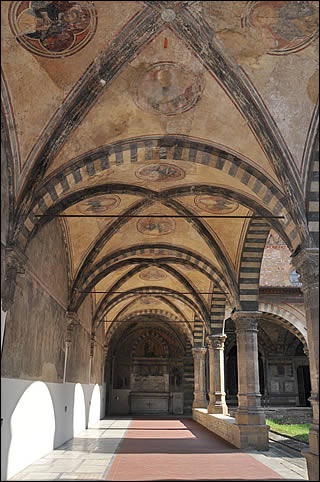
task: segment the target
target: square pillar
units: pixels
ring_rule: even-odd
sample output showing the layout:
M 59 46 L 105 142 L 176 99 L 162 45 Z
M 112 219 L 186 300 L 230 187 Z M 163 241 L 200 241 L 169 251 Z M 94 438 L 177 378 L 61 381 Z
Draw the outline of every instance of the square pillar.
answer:
M 209 367 L 210 389 L 209 396 L 208 413 L 222 414 L 227 415 L 228 413 L 228 408 L 226 402 L 226 398 L 224 380 L 224 344 L 226 339 L 226 335 L 211 335 L 208 342 L 209 352 Z
M 198 348 L 193 348 L 192 351 L 194 359 L 194 395 L 193 408 L 207 408 L 206 390 L 205 377 L 205 356 L 208 348 L 202 347 Z

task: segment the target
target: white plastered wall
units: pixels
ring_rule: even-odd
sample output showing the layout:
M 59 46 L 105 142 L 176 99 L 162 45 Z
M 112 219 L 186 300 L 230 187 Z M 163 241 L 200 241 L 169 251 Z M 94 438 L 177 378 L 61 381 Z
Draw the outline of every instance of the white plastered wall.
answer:
M 48 383 L 40 381 L 32 381 L 2 378 L 1 383 L 1 480 L 7 480 L 33 462 L 72 438 L 79 432 L 95 423 L 105 415 L 105 386 L 77 384 L 73 383 Z

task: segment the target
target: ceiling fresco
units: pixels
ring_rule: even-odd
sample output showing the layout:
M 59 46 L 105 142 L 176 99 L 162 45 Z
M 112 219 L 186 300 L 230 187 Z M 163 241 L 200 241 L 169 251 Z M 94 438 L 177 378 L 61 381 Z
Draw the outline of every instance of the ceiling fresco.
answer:
M 15 208 L 14 240 L 23 251 L 44 223 L 59 215 L 65 236 L 70 266 L 70 311 L 77 311 L 86 297 L 92 295 L 95 301 L 94 324 L 103 323 L 107 333 L 113 321 L 149 313 L 160 313 L 170 319 L 187 323 L 200 319 L 209 326 L 213 291 L 225 294 L 229 308 L 239 307 L 243 299 L 254 303 L 243 287 L 258 290 L 259 275 L 254 286 L 254 269 L 261 264 L 262 253 L 271 228 L 292 251 L 307 243 L 308 230 L 304 214 L 304 171 L 314 130 L 313 120 L 318 103 L 317 79 L 318 63 L 318 2 L 268 1 L 100 2 L 90 1 L 2 1 L 3 105 L 14 169 L 12 173 Z

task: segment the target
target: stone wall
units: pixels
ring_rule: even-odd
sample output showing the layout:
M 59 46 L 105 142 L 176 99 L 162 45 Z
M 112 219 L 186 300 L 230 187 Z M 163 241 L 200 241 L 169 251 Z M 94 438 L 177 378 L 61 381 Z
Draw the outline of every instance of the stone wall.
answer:
M 2 376 L 30 380 L 40 380 L 50 382 L 59 382 L 63 381 L 65 315 L 68 293 L 67 256 L 60 226 L 55 220 L 43 227 L 31 242 L 26 254 L 28 258 L 24 274 L 17 274 L 17 283 L 12 307 L 7 316 L 4 340 L 2 362 Z

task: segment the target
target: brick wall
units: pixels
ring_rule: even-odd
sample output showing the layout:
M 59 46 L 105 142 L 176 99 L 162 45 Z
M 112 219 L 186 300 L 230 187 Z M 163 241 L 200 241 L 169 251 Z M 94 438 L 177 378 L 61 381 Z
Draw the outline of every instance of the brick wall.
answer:
M 261 267 L 260 282 L 260 286 L 301 286 L 300 284 L 292 283 L 290 280 L 290 275 L 293 270 L 291 263 L 290 252 L 286 245 L 275 231 L 271 230 L 265 248 Z

